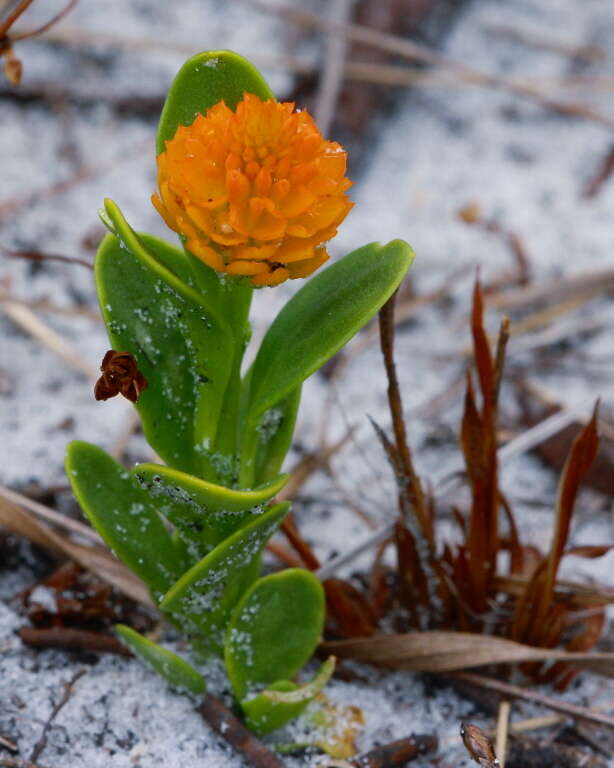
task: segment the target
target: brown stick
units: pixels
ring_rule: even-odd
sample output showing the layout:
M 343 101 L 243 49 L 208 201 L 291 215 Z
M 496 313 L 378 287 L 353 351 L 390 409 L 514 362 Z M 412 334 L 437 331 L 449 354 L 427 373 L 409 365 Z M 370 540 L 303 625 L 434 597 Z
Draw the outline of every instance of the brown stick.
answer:
M 87 670 L 83 668 L 78 671 L 65 685 L 64 693 L 59 701 L 53 708 L 49 717 L 44 725 L 42 733 L 38 741 L 35 745 L 30 756 L 30 761 L 35 763 L 47 744 L 47 733 L 53 721 L 69 700 L 72 694 L 76 682 L 85 674 Z
M 422 534 L 432 543 L 432 533 L 430 521 L 427 514 L 425 501 L 420 481 L 415 470 L 408 442 L 401 397 L 394 359 L 394 341 L 395 329 L 394 318 L 395 292 L 382 308 L 379 314 L 380 328 L 380 341 L 388 382 L 388 398 L 395 438 L 396 451 L 399 457 L 400 467 L 403 474 L 409 499 L 421 527 Z
M 56 261 L 71 264 L 77 264 L 87 268 L 93 271 L 93 264 L 83 259 L 69 257 L 59 254 L 51 254 L 42 252 L 35 250 L 11 250 L 4 247 L 0 247 L 2 253 L 5 257 L 24 259 L 38 262 L 49 261 Z
M 612 145 L 605 156 L 602 160 L 596 172 L 588 181 L 583 189 L 582 196 L 585 199 L 590 199 L 596 196 L 602 187 L 614 172 L 614 145 Z
M 567 715 L 575 719 L 583 720 L 614 728 L 614 717 L 585 708 L 570 704 L 562 700 L 541 694 L 528 689 L 472 673 L 460 672 L 451 674 L 453 678 L 472 686 L 496 692 L 507 698 L 515 698 L 533 702 Z
M 5 757 L 0 757 L 0 768 L 45 768 L 39 764 L 36 764 L 30 761 L 19 758 Z
M 283 764 L 278 757 L 252 734 L 231 711 L 218 700 L 209 695 L 206 695 L 198 708 L 198 712 L 217 734 L 221 735 L 234 749 L 241 753 L 254 768 L 284 768 Z
M 304 540 L 299 531 L 293 518 L 289 515 L 281 524 L 280 529 L 286 537 L 307 568 L 313 571 L 317 570 L 320 566 L 320 562 L 313 552 L 309 544 Z
M 81 650 L 95 652 L 112 653 L 125 656 L 132 656 L 131 652 L 118 640 L 113 636 L 84 630 L 64 628 L 38 629 L 26 627 L 19 630 L 19 635 L 23 643 L 31 647 L 42 648 L 52 648 L 66 650 Z
M 25 11 L 28 7 L 32 4 L 33 0 L 20 0 L 12 12 L 10 12 L 4 21 L 0 25 L 0 40 L 6 36 L 6 34 L 15 22 Z
M 71 11 L 78 1 L 79 0 L 68 0 L 67 5 L 54 16 L 44 24 L 36 29 L 10 36 L 14 42 L 43 34 L 60 21 Z
M 407 763 L 436 750 L 438 746 L 438 737 L 434 734 L 413 734 L 410 736 L 378 747 L 348 761 L 349 765 L 359 768 L 400 768 Z

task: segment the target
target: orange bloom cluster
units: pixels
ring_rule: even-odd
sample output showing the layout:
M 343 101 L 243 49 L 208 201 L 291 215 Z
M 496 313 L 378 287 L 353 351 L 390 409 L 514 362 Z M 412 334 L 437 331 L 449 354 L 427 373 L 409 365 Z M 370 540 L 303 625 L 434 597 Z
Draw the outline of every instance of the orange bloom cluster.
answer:
M 329 258 L 325 245 L 332 237 L 352 206 L 345 192 L 352 184 L 345 176 L 347 154 L 339 144 L 325 140 L 307 111 L 294 112 L 294 104 L 263 101 L 251 94 L 246 94 L 233 113 L 222 100 L 188 126 L 180 126 L 157 159 L 159 194 L 152 195 L 152 202 L 169 227 L 184 237 L 187 249 L 218 272 L 249 276 L 255 286 L 276 285 L 290 278 L 307 277 Z

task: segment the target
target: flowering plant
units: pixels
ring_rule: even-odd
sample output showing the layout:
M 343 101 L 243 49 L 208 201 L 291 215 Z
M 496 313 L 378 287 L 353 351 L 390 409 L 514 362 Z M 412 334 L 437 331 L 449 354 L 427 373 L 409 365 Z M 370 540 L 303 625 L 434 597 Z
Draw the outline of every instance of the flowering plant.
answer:
M 164 463 L 142 463 L 128 471 L 97 446 L 74 441 L 67 450 L 67 472 L 82 509 L 114 553 L 145 582 L 162 614 L 189 636 L 196 653 L 223 655 L 231 685 L 249 726 L 262 732 L 271 731 L 299 713 L 324 685 L 334 669 L 334 660 L 326 661 L 312 682 L 299 687 L 292 679 L 313 653 L 322 632 L 325 608 L 322 586 L 312 573 L 296 568 L 260 577 L 262 550 L 289 510 L 289 504 L 273 502 L 289 477 L 279 472 L 290 445 L 303 381 L 335 354 L 379 309 L 398 287 L 414 256 L 409 246 L 401 241 L 363 246 L 317 274 L 290 299 L 268 329 L 249 369 L 242 373 L 243 356 L 250 337 L 248 314 L 254 289 L 308 276 L 329 258 L 325 245 L 350 210 L 345 151 L 337 144 L 324 140 L 308 113 L 276 102 L 263 78 L 247 61 L 230 52 L 205 52 L 183 65 L 169 92 L 157 131 L 158 190 L 151 200 L 169 227 L 179 233 L 181 248 L 131 228 L 115 203 L 107 199 L 101 218 L 109 230 L 96 255 L 96 280 L 101 309 L 113 349 L 107 353 L 96 393 L 101 400 L 120 392 L 135 403 L 148 442 Z M 117 627 L 123 642 L 174 685 L 196 693 L 204 691 L 204 679 L 192 665 L 127 627 Z

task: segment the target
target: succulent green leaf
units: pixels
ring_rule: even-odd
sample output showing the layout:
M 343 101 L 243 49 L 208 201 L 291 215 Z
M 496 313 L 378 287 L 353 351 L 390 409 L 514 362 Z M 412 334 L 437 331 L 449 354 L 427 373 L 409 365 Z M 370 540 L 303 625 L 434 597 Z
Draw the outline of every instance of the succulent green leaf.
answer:
M 235 353 L 235 345 L 231 329 L 190 283 L 192 272 L 185 253 L 151 236 L 137 236 L 126 223 L 117 207 L 107 202 L 107 213 L 112 217 L 119 236 L 108 235 L 100 246 L 96 260 L 96 277 L 100 304 L 112 347 L 132 354 L 150 386 L 142 392 L 136 405 L 142 420 L 145 435 L 154 449 L 169 465 L 216 480 L 217 474 L 210 462 Z
M 158 645 L 127 626 L 118 624 L 115 629 L 121 640 L 135 655 L 167 681 L 172 687 L 184 692 L 195 694 L 204 694 L 206 686 L 204 679 L 190 664 L 180 657 Z
M 339 350 L 364 325 L 375 315 L 400 284 L 414 258 L 414 253 L 408 244 L 400 240 L 395 240 L 385 245 L 374 243 L 359 248 L 317 274 L 298 291 L 282 309 L 265 335 L 252 368 L 250 390 L 249 421 L 253 424 L 258 423 L 263 414 L 286 397 Z
M 253 698 L 242 702 L 241 705 L 248 727 L 259 734 L 267 734 L 281 727 L 302 713 L 309 703 L 319 694 L 331 677 L 335 668 L 335 657 L 330 657 L 322 666 L 311 682 L 300 687 L 289 681 L 279 681 Z
M 257 577 L 259 572 L 261 553 L 266 541 L 272 536 L 290 508 L 290 504 L 284 503 L 274 506 L 227 538 L 202 560 L 181 577 L 164 598 L 160 605 L 160 609 L 174 617 L 187 631 L 204 636 L 210 648 L 217 651 L 221 650 L 228 619 L 233 609 L 244 593 Z
M 312 655 L 320 639 L 324 623 L 325 605 L 324 593 L 321 583 L 311 572 L 301 569 L 288 569 L 261 578 L 247 591 L 233 612 L 227 631 L 224 655 L 227 672 L 237 699 L 242 702 L 252 691 L 263 685 L 268 686 L 274 681 L 292 678 Z
M 245 423 L 242 438 L 240 482 L 242 486 L 248 486 L 254 483 L 263 483 L 278 473 L 291 445 L 301 397 L 301 385 L 277 404 L 266 411 L 255 424 Z M 243 385 L 249 387 L 249 375 Z
M 280 475 L 266 484 L 252 490 L 234 490 L 199 479 L 191 475 L 158 464 L 140 464 L 131 471 L 138 483 L 154 498 L 159 499 L 165 516 L 176 527 L 183 537 L 196 547 L 200 559 L 214 547 L 233 533 L 249 520 L 263 514 L 266 505 L 286 484 L 288 475 Z
M 180 552 L 173 542 L 157 510 L 157 505 L 145 491 L 135 486 L 128 471 L 97 446 L 76 440 L 68 446 L 66 457 L 66 471 L 76 497 L 89 520 L 118 558 L 122 561 L 148 585 L 156 602 L 171 587 L 183 572 L 184 562 Z
M 256 452 L 256 467 L 255 482 L 264 482 L 275 475 L 281 467 L 291 445 L 301 396 L 301 386 L 299 386 L 286 397 L 271 408 L 264 412 L 256 429 L 258 437 Z
M 263 77 L 251 63 L 236 53 L 224 50 L 202 52 L 192 57 L 183 65 L 170 87 L 161 115 L 157 135 L 157 154 L 165 151 L 165 141 L 172 139 L 179 125 L 191 125 L 198 114 L 204 114 L 213 106 L 223 99 L 229 108 L 234 110 L 246 92 L 254 94 L 265 100 L 275 98 Z

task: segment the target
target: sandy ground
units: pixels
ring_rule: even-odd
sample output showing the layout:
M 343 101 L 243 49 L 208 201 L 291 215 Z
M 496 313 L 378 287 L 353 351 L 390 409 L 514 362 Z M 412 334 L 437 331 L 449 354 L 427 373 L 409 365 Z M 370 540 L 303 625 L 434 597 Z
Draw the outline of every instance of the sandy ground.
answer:
M 360 161 L 364 171 L 352 191 L 357 204 L 331 249 L 336 256 L 368 241 L 407 238 L 419 255 L 411 273 L 418 294 L 432 290 L 454 275 L 450 302 L 444 307 L 428 307 L 398 335 L 398 367 L 420 470 L 432 478 L 457 467 L 458 457 L 450 438 L 458 426 L 460 396 L 425 419 L 414 412 L 446 388 L 460 369 L 458 358 L 467 341 L 464 319 L 476 265 L 486 280 L 514 266 L 504 240 L 460 222 L 455 212 L 470 200 L 518 234 L 528 251 L 533 279 L 555 283 L 564 275 L 610 266 L 614 179 L 589 201 L 580 194 L 611 144 L 610 130 L 593 122 L 563 117 L 505 92 L 458 86 L 398 91 L 395 111 L 381 117 Z M 282 55 L 285 51 L 283 26 L 277 20 L 228 4 L 187 0 L 177 3 L 110 0 L 103 5 L 83 0 L 64 25 L 67 35 L 101 37 L 90 52 L 39 42 L 22 45 L 26 86 L 43 82 L 101 96 L 83 110 L 58 98 L 53 108 L 0 101 L 1 244 L 8 248 L 35 248 L 89 260 L 101 231 L 95 212 L 104 196 L 114 196 L 136 228 L 165 234 L 148 200 L 154 183 L 153 120 L 121 116 L 105 100 L 161 94 L 188 51 L 225 46 L 246 54 Z M 0 290 L 22 300 L 47 300 L 66 312 L 41 315 L 78 353 L 86 372 L 77 370 L 0 315 L 0 439 L 8 448 L 1 461 L 0 480 L 11 487 L 64 485 L 63 448 L 69 439 L 86 439 L 110 449 L 118 439 L 130 407 L 124 401 L 94 402 L 90 388 L 107 343 L 97 312 L 90 270 L 52 262 L 41 266 L 4 258 L 0 265 Z M 79 767 L 243 765 L 203 725 L 188 699 L 169 693 L 163 683 L 135 662 L 104 657 L 78 681 L 73 695 L 52 727 L 41 765 Z M 331 441 L 356 424 L 355 437 L 334 460 L 335 478 L 316 475 L 304 489 L 295 508 L 301 528 L 323 561 L 369 533 L 345 501 L 349 497 L 380 524 L 394 513 L 393 483 L 366 416 L 388 425 L 384 381 L 376 345 L 356 357 L 335 386 L 318 377 L 307 384 L 297 434 L 301 447 L 314 447 L 322 431 L 322 402 L 331 401 L 325 419 Z M 532 30 L 565 43 L 590 43 L 612 51 L 614 19 L 607 0 L 514 0 L 507 3 L 480 0 L 463 7 L 444 48 L 449 56 L 505 77 L 527 77 L 541 87 L 562 76 L 612 75 L 611 59 L 580 67 L 559 53 L 494 37 L 494 24 Z M 460 718 L 471 715 L 472 705 L 446 690 L 433 692 L 412 674 L 373 675 L 372 684 L 334 682 L 328 689 L 332 701 L 360 706 L 367 722 L 358 744 L 363 748 L 417 731 L 439 731 L 449 765 L 465 765 L 456 735 Z M 9 605 L 0 604 L 0 733 L 16 742 L 27 757 L 55 701 L 76 669 L 62 652 L 32 653 L 13 634 L 23 621 Z M 548 370 L 520 338 L 510 343 L 510 371 L 527 366 L 535 379 L 570 404 L 600 394 L 607 409 L 612 401 L 612 302 L 604 298 L 571 316 L 571 322 L 599 320 L 597 329 L 579 339 L 584 362 L 568 361 Z M 548 545 L 557 477 L 532 457 L 522 456 L 503 466 L 503 485 L 519 516 L 524 539 Z M 614 541 L 610 501 L 586 491 L 580 502 L 573 544 Z M 612 685 L 591 677 L 565 695 L 576 703 L 612 707 Z M 294 288 L 285 286 L 257 297 L 254 320 L 257 337 Z M 613 586 L 614 553 L 600 560 L 566 562 L 566 575 L 582 574 Z M 567 96 L 614 116 L 611 92 L 579 86 Z M 0 572 L 0 592 L 5 599 L 32 580 L 26 567 L 15 573 Z M 107 35 L 166 43 L 118 51 L 104 42 Z M 284 73 L 264 68 L 275 90 L 282 93 L 291 83 Z M 227 695 L 220 670 L 206 669 L 212 691 Z M 147 456 L 145 443 L 135 436 L 129 454 L 136 460 Z M 85 170 L 85 178 L 52 193 L 47 190 Z M 504 412 L 511 418 L 516 408 L 511 392 L 504 390 Z M 311 757 L 289 761 L 289 765 L 312 765 Z M 363 557 L 345 571 L 369 565 Z M 495 329 L 499 315 L 491 312 L 488 323 Z M 52 4 L 40 3 L 41 19 Z M 534 711 L 517 707 L 515 717 Z

